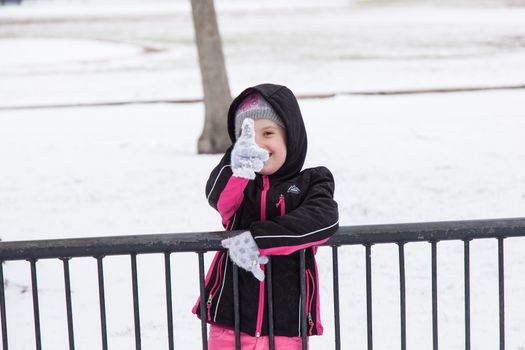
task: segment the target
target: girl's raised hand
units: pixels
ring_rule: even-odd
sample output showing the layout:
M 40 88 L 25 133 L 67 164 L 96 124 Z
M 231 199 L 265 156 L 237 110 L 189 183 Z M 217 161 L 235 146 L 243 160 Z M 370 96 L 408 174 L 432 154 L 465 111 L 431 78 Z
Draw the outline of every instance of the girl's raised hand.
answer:
M 264 161 L 268 160 L 269 156 L 269 152 L 257 145 L 255 141 L 255 136 L 254 121 L 248 118 L 243 121 L 241 134 L 235 144 L 231 154 L 231 165 L 234 176 L 246 178 L 251 180 L 255 179 L 255 173 L 261 170 L 264 165 Z

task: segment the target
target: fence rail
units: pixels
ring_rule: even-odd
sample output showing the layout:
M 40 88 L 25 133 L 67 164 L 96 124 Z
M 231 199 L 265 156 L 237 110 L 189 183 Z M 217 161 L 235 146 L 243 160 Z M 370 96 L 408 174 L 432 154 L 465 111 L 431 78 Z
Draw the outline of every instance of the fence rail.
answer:
M 97 263 L 102 350 L 108 350 L 107 334 L 103 258 L 112 255 L 130 255 L 131 266 L 136 350 L 141 350 L 139 299 L 137 263 L 137 254 L 162 253 L 165 258 L 167 336 L 169 349 L 174 349 L 170 254 L 180 252 L 196 252 L 198 257 L 201 303 L 201 314 L 202 348 L 207 349 L 207 329 L 204 299 L 204 252 L 223 249 L 219 241 L 240 232 L 221 232 L 139 235 L 87 238 L 0 242 L 0 262 L 16 260 L 28 260 L 31 267 L 31 286 L 32 290 L 35 336 L 35 346 L 37 350 L 42 349 L 38 294 L 38 283 L 36 262 L 41 259 L 61 259 L 63 263 L 69 346 L 70 350 L 75 348 L 71 299 L 69 259 L 79 257 L 96 257 Z M 406 349 L 406 298 L 404 245 L 411 242 L 427 242 L 431 243 L 432 318 L 433 349 L 438 350 L 437 242 L 447 240 L 460 240 L 464 242 L 465 349 L 470 350 L 470 241 L 476 239 L 498 239 L 499 338 L 500 350 L 505 349 L 504 274 L 504 238 L 525 236 L 525 218 L 501 219 L 436 222 L 401 224 L 344 226 L 324 245 L 332 248 L 334 304 L 335 349 L 341 349 L 340 324 L 338 255 L 338 247 L 346 245 L 364 245 L 366 249 L 367 339 L 368 349 L 373 350 L 372 315 L 372 290 L 371 247 L 375 244 L 398 244 L 399 270 L 401 349 Z M 8 350 L 8 324 L 6 309 L 3 268 L 0 263 L 0 312 L 3 350 Z M 239 314 L 237 269 L 234 265 L 234 308 L 237 345 L 239 350 Z M 302 312 L 302 325 L 303 349 L 307 349 L 306 314 Z M 301 267 L 300 276 L 304 277 L 305 255 L 303 249 L 300 253 Z M 269 317 L 270 344 L 273 349 L 273 318 Z M 271 258 L 267 270 L 267 281 L 271 283 Z M 301 294 L 305 293 L 305 280 L 301 277 Z M 268 296 L 271 316 L 272 296 L 271 291 Z M 307 308 L 303 296 L 303 311 Z

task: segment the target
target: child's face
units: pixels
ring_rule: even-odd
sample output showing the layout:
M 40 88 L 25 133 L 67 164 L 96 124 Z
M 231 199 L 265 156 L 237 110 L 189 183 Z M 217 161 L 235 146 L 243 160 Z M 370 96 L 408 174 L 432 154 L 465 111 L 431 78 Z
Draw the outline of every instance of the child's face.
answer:
M 268 151 L 269 153 L 269 159 L 264 163 L 264 167 L 259 173 L 262 175 L 271 175 L 281 168 L 285 162 L 287 154 L 286 137 L 285 129 L 274 122 L 266 119 L 259 119 L 254 122 L 255 132 L 255 140 L 258 146 Z

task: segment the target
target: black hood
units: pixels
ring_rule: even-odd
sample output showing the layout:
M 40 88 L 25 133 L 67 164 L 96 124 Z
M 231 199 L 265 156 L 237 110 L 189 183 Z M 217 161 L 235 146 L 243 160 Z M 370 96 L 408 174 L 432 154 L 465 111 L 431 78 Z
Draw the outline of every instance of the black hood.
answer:
M 307 149 L 307 136 L 301 112 L 296 98 L 290 89 L 284 86 L 272 84 L 263 84 L 248 88 L 235 98 L 230 106 L 228 114 L 228 132 L 233 144 L 236 140 L 235 135 L 235 113 L 239 104 L 243 101 L 246 96 L 253 92 L 257 92 L 263 96 L 281 118 L 286 127 L 287 141 L 287 157 L 285 163 L 277 172 L 270 176 L 270 178 L 282 180 L 295 176 L 301 171 L 306 157 Z

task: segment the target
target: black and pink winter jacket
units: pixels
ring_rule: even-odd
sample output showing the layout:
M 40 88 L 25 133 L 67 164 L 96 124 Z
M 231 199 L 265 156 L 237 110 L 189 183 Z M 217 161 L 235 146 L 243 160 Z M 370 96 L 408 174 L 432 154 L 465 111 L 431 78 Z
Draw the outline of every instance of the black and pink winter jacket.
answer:
M 287 157 L 283 166 L 271 176 L 257 175 L 254 181 L 232 176 L 230 161 L 232 145 L 212 172 L 206 186 L 206 196 L 210 205 L 220 213 L 225 230 L 249 230 L 263 255 L 271 255 L 273 272 L 274 334 L 280 336 L 300 336 L 300 304 L 299 250 L 306 248 L 306 311 L 308 335 L 321 335 L 323 331 L 320 316 L 318 274 L 315 258 L 316 246 L 325 242 L 335 233 L 338 227 L 338 207 L 333 198 L 334 190 L 334 179 L 328 168 L 320 167 L 301 170 L 306 156 L 307 144 L 306 131 L 296 98 L 287 87 L 269 84 L 262 84 L 245 90 L 233 101 L 228 114 L 228 128 L 230 137 L 235 143 L 234 116 L 238 105 L 250 92 L 257 91 L 269 102 L 282 119 L 286 127 L 287 137 Z M 206 297 L 206 313 L 208 322 L 234 328 L 234 320 L 232 263 L 226 251 L 218 251 L 215 256 L 206 277 L 205 293 Z M 266 281 L 260 282 L 249 272 L 239 268 L 240 316 L 240 330 L 253 336 L 268 335 Z M 199 300 L 193 309 L 194 313 L 200 316 Z

